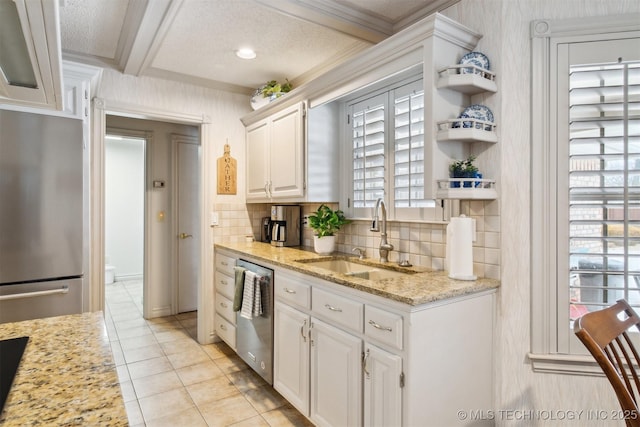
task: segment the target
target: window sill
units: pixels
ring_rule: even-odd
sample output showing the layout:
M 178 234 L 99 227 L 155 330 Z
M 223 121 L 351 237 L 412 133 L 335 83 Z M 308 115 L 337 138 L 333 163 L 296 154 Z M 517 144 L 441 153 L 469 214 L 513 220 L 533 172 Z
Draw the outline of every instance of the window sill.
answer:
M 604 375 L 600 367 L 591 356 L 583 355 L 540 354 L 529 353 L 528 357 L 531 362 L 533 371 L 535 372 L 579 375 L 600 376 Z

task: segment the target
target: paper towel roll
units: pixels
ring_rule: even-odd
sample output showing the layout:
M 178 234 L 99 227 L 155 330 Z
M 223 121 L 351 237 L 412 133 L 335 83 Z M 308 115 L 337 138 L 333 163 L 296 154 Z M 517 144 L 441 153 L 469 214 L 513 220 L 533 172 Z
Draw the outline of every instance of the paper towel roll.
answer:
M 477 276 L 473 275 L 473 253 L 472 242 L 475 241 L 475 220 L 462 215 L 459 217 L 452 217 L 446 231 L 446 262 L 450 278 L 461 280 L 476 280 Z

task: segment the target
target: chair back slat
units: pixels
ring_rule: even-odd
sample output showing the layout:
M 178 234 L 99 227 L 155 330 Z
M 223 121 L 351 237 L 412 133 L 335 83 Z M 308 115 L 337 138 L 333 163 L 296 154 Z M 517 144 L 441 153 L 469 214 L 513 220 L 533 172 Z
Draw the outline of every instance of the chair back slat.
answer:
M 640 392 L 640 380 L 638 371 L 640 364 L 640 357 L 627 331 L 635 326 L 640 332 L 640 318 L 625 300 L 619 300 L 615 305 L 601 310 L 585 314 L 574 322 L 574 332 L 592 355 L 603 371 L 613 388 L 624 413 L 630 416 L 625 419 L 627 427 L 640 427 L 640 413 L 638 407 Z

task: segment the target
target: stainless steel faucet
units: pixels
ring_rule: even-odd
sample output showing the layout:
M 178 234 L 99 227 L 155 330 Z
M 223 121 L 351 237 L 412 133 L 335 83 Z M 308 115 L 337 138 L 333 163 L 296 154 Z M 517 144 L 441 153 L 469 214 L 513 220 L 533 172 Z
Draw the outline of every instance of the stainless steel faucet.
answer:
M 358 247 L 356 247 L 352 249 L 352 252 L 357 252 L 358 256 L 359 254 L 359 259 L 364 259 L 364 257 L 366 250 L 362 248 Z
M 380 258 L 380 262 L 388 262 L 388 255 L 389 251 L 393 250 L 394 246 L 387 241 L 387 226 L 386 228 L 387 217 L 386 206 L 382 198 L 378 198 L 374 210 L 374 215 L 370 231 L 377 232 L 381 232 L 381 239 L 379 248 Z M 380 228 L 379 224 L 379 215 L 380 207 L 382 214 L 382 224 Z

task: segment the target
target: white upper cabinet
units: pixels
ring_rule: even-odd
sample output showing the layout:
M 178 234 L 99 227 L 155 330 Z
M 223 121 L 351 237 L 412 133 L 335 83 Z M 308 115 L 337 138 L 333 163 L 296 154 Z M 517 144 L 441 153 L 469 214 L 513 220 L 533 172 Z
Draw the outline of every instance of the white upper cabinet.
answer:
M 300 102 L 247 127 L 246 131 L 247 155 L 247 191 L 246 195 L 247 201 L 264 202 L 302 197 L 304 193 L 304 179 L 303 175 L 304 159 L 304 126 L 305 104 Z
M 4 103 L 59 110 L 63 108 L 62 90 L 63 86 L 60 34 L 58 14 L 58 0 L 13 0 L 0 2 L 0 38 L 3 42 L 0 54 L 0 102 Z

